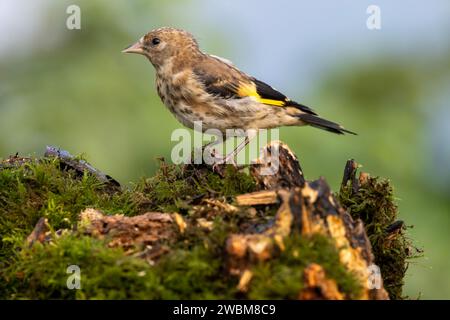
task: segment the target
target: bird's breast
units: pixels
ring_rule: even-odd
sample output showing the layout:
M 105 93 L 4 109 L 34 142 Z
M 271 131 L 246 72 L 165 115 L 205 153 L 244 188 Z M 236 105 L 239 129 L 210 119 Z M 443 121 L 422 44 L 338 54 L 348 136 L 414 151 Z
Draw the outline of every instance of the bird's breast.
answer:
M 180 73 L 172 75 L 157 75 L 156 82 L 156 87 L 158 94 L 165 105 L 182 124 L 193 129 L 195 120 L 204 122 L 209 114 L 208 107 L 211 103 L 207 94 L 195 80 L 191 79 L 187 73 Z

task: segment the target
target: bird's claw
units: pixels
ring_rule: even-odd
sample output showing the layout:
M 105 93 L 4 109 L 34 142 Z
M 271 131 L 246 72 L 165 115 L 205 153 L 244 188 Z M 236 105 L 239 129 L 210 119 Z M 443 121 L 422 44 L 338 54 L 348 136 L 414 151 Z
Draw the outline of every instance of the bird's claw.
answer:
M 233 165 L 236 169 L 238 169 L 238 165 L 236 163 L 233 155 L 221 156 L 214 154 L 216 153 L 211 153 L 211 155 L 215 160 L 213 165 L 212 166 L 212 171 L 217 173 L 221 173 L 220 166 L 224 165 L 229 164 Z

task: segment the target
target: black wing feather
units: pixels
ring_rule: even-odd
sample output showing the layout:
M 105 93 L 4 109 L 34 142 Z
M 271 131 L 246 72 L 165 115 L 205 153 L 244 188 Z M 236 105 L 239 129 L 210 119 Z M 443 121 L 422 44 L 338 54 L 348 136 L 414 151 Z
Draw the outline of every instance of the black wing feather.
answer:
M 256 88 L 257 92 L 262 98 L 275 100 L 282 101 L 287 101 L 288 99 L 285 95 L 274 89 L 274 88 L 267 84 L 257 79 L 253 78 L 253 82 L 256 84 Z
M 310 108 L 291 100 L 283 94 L 264 82 L 249 76 L 232 66 L 221 61 L 216 58 L 209 58 L 193 68 L 193 72 L 203 84 L 206 91 L 211 94 L 227 99 L 232 98 L 244 98 L 238 95 L 239 85 L 242 83 L 254 83 L 256 88 L 256 92 L 261 98 L 283 102 L 282 107 L 294 107 L 308 114 L 316 115 L 316 113 Z
M 281 93 L 269 85 L 255 78 L 252 79 L 256 86 L 257 92 L 262 98 L 266 99 L 270 99 L 284 102 L 284 106 L 289 106 L 294 107 L 308 114 L 317 115 L 312 109 L 306 106 L 291 100 Z
M 232 85 L 225 83 L 222 79 L 215 75 L 206 73 L 199 69 L 194 69 L 194 72 L 203 84 L 206 91 L 210 94 L 214 95 L 219 96 L 226 99 L 234 97 L 238 98 L 236 90 Z
M 291 100 L 290 100 L 286 102 L 285 106 L 291 106 L 296 108 L 306 113 L 313 115 L 318 115 L 315 111 L 311 109 L 311 108 L 304 105 L 303 105 Z

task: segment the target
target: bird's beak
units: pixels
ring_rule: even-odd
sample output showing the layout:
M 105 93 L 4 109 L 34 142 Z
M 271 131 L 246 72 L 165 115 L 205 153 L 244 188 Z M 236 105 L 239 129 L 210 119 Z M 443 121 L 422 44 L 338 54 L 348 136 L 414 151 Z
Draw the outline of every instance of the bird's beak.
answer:
M 140 54 L 144 54 L 144 50 L 142 45 L 140 41 L 139 41 L 134 44 L 129 46 L 123 50 L 122 49 L 122 53 L 131 53 Z

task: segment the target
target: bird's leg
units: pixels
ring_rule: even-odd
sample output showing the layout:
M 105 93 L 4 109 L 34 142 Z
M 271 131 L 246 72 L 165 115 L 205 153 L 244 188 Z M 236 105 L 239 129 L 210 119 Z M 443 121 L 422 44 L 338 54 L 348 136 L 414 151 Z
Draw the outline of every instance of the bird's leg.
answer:
M 238 155 L 257 135 L 257 131 L 255 130 L 249 130 L 247 135 L 245 137 L 244 141 L 239 144 L 234 150 L 225 156 L 219 157 L 215 157 L 219 159 L 218 160 L 215 164 L 215 166 L 219 164 L 231 163 L 232 164 L 236 167 L 238 166 L 234 160 L 234 157 Z
M 223 156 L 216 153 L 216 149 L 213 149 L 212 147 L 218 144 L 224 143 L 226 142 L 221 139 L 217 139 L 205 145 L 203 148 L 204 151 L 203 156 L 206 163 L 209 163 L 211 159 L 214 163 L 217 161 L 218 158 L 219 162 L 222 158 L 223 160 Z
M 231 152 L 225 156 L 223 162 L 225 163 L 227 163 L 232 162 L 230 163 L 236 166 L 236 163 L 234 159 L 237 154 L 241 151 L 249 144 L 250 140 L 250 139 L 247 135 L 244 140 Z
M 216 151 L 215 149 L 210 149 L 214 146 L 223 142 L 225 142 L 219 139 L 213 140 L 215 141 L 210 142 L 203 146 L 203 150 L 210 152 L 210 153 L 213 157 Z

